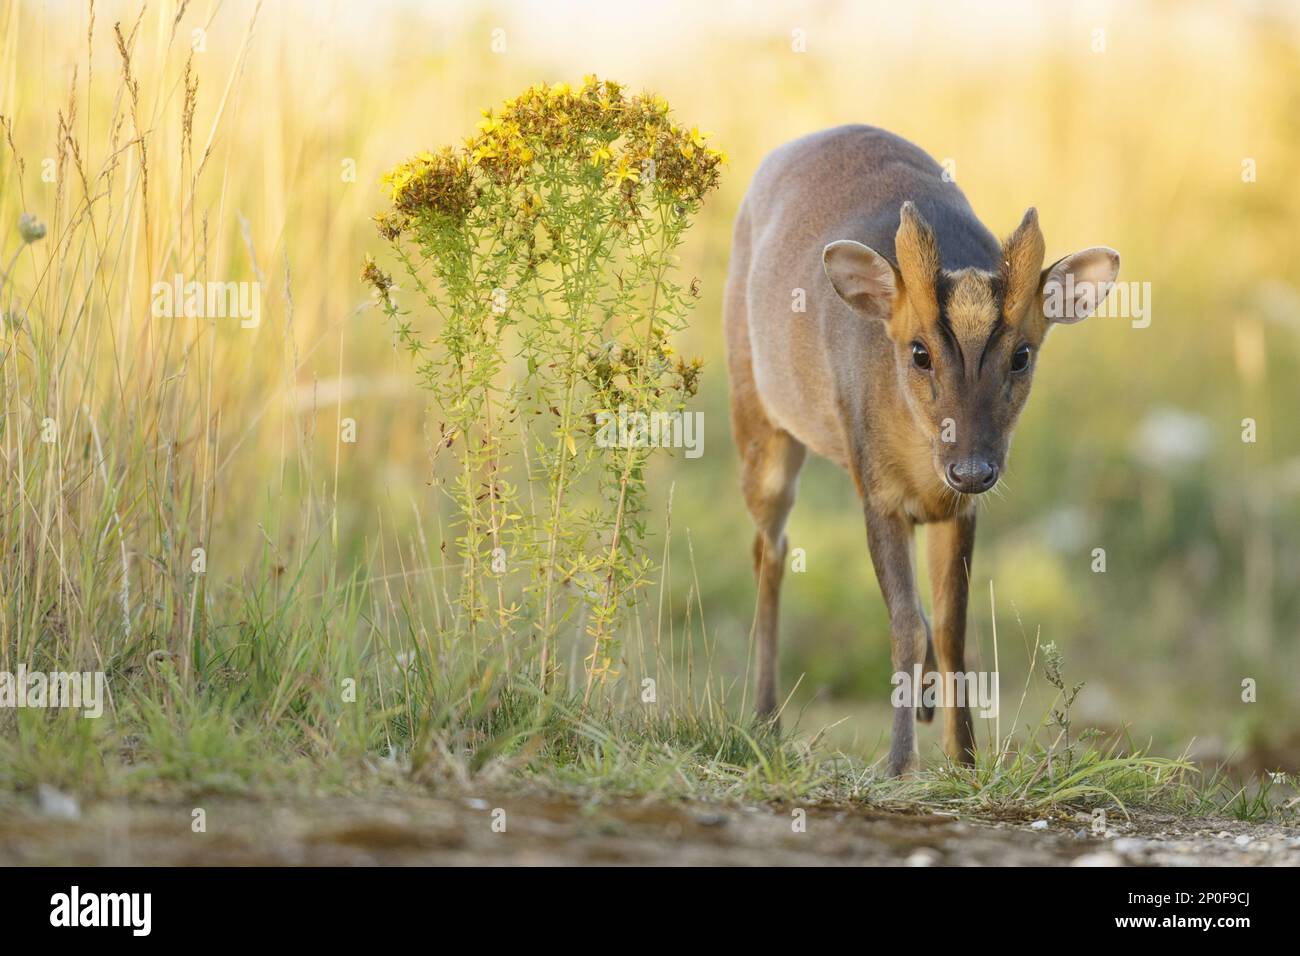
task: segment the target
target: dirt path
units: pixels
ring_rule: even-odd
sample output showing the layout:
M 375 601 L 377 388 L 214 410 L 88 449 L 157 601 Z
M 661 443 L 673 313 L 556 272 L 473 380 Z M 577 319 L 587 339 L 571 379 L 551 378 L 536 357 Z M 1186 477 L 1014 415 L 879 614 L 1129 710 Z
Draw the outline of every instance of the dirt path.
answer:
M 1111 819 L 1106 837 L 1090 833 L 1090 819 L 1070 814 L 1031 822 L 991 822 L 853 808 L 806 808 L 803 832 L 797 832 L 794 811 L 661 802 L 619 801 L 590 804 L 519 794 L 492 798 L 391 796 L 380 799 L 334 798 L 292 803 L 213 799 L 190 805 L 99 803 L 82 809 L 69 800 L 6 806 L 0 816 L 0 864 L 311 865 L 505 864 L 962 865 L 1300 865 L 1300 828 L 1143 813 L 1128 821 Z M 192 832 L 195 807 L 203 809 L 206 832 Z

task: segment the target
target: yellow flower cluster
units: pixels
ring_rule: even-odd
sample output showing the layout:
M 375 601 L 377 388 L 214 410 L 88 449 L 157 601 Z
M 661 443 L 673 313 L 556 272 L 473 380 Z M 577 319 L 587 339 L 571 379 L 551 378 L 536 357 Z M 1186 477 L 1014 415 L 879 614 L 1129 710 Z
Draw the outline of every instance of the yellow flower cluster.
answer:
M 381 234 L 387 227 L 398 232 L 406 217 L 427 209 L 436 210 L 461 220 L 472 207 L 477 197 L 468 160 L 449 147 L 444 147 L 437 154 L 426 151 L 403 163 L 384 176 L 382 181 L 390 188 L 392 201 L 402 220 L 385 217 L 379 222 Z
M 392 239 L 412 216 L 428 211 L 461 220 L 472 209 L 481 188 L 489 184 L 520 185 L 540 166 L 554 170 L 558 164 L 601 169 L 604 182 L 631 199 L 642 185 L 653 188 L 661 199 L 697 201 L 716 185 L 725 155 L 707 144 L 707 134 L 673 124 L 667 102 L 655 94 L 626 95 L 621 84 L 591 76 L 576 91 L 567 84 L 535 85 L 495 110 L 484 111 L 477 133 L 465 141 L 461 148 L 421 153 L 383 176 L 397 214 L 379 217 L 380 232 Z M 534 203 L 535 195 L 525 189 L 523 202 Z

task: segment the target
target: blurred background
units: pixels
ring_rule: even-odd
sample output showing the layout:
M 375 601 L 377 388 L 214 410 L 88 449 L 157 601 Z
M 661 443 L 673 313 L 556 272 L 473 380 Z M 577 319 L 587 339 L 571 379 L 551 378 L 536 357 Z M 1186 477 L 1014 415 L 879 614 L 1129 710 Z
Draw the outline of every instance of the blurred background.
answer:
M 152 274 L 202 260 L 210 276 L 262 281 L 262 323 L 255 331 L 220 322 L 210 336 L 182 328 L 172 357 L 155 364 L 141 345 L 117 371 L 183 399 L 188 336 L 199 342 L 209 395 L 173 421 L 181 456 L 205 419 L 220 418 L 208 522 L 211 578 L 237 590 L 267 550 L 300 548 L 297 503 L 330 504 L 335 566 L 395 570 L 422 527 L 433 536 L 439 495 L 430 487 L 429 407 L 357 276 L 364 252 L 385 258 L 370 217 L 385 206 L 378 177 L 410 154 L 469 136 L 482 110 L 539 81 L 576 83 L 588 72 L 663 94 L 680 121 L 710 132 L 730 162 L 683 250 L 682 273 L 703 283 L 692 329 L 675 346 L 707 363 L 695 409 L 705 414 L 704 456 L 661 461 L 650 485 L 660 543 L 672 488 L 672 534 L 665 594 L 678 662 L 702 661 L 738 707 L 754 601 L 748 522 L 730 435 L 719 310 L 734 212 L 762 155 L 790 138 L 840 123 L 867 122 L 902 134 L 948 165 L 986 226 L 1004 236 L 1036 205 L 1052 259 L 1093 244 L 1122 252 L 1122 281 L 1149 283 L 1149 326 L 1102 316 L 1051 334 L 1013 448 L 1004 494 L 982 506 L 971 599 L 971 665 L 992 668 L 995 620 L 1006 730 L 1014 714 L 1035 640 L 1058 644 L 1068 680 L 1086 682 L 1075 717 L 1161 748 L 1294 770 L 1300 762 L 1300 428 L 1300 256 L 1295 239 L 1300 207 L 1300 8 L 1287 3 L 1116 3 L 580 2 L 160 3 L 156 5 L 5 2 L 0 104 L 27 172 L 19 190 L 8 150 L 0 161 L 0 250 L 9 261 L 20 211 L 55 220 L 55 188 L 38 177 L 44 158 L 57 156 L 61 113 L 96 158 L 119 150 L 123 176 L 133 175 L 132 128 L 151 129 Z M 827 462 L 809 461 L 789 530 L 791 546 L 806 550 L 807 571 L 785 578 L 781 675 L 802 728 L 829 726 L 837 745 L 869 754 L 888 735 L 888 630 L 851 481 Z M 93 319 L 128 343 L 148 321 L 146 264 L 125 258 L 121 287 L 95 305 Z M 121 109 L 113 22 L 138 29 L 136 71 L 158 77 L 131 111 Z M 190 166 L 182 155 L 180 126 L 186 60 L 198 82 Z M 336 443 L 339 417 L 357 420 L 357 444 Z M 14 275 L 33 283 L 39 262 L 20 258 Z M 84 395 L 92 407 L 113 392 L 92 382 Z M 1257 681 L 1257 703 L 1242 703 L 1244 679 Z M 1256 422 L 1256 441 L 1242 441 L 1245 418 Z M 1093 571 L 1095 548 L 1105 549 L 1105 573 Z

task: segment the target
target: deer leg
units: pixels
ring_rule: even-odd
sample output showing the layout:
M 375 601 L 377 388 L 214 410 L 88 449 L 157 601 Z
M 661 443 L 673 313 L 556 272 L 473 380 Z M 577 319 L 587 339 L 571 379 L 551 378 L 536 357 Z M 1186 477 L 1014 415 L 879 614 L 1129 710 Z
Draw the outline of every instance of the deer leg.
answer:
M 927 682 L 923 679 L 936 672 L 937 668 L 931 623 L 922 610 L 921 617 L 926 631 L 926 646 L 923 671 L 923 678 L 922 687 Z M 935 710 L 934 705 L 918 704 L 916 717 L 920 721 L 928 724 L 933 721 Z
M 935 619 L 935 641 L 938 669 L 942 676 L 944 719 L 943 747 L 951 760 L 970 764 L 974 756 L 974 738 L 968 698 L 963 699 L 959 707 L 955 697 L 956 675 L 965 674 L 965 639 L 970 567 L 975 535 L 975 512 L 930 525 L 927 530 L 927 550 Z
M 927 628 L 917 591 L 913 567 L 913 525 L 911 519 L 901 514 L 882 512 L 866 505 L 867 537 L 872 560 L 890 618 L 891 642 L 891 657 L 895 675 L 903 674 L 910 683 L 915 671 L 926 660 Z M 913 700 L 910 706 L 897 707 L 894 712 L 891 743 L 888 759 L 889 776 L 898 776 L 916 769 L 919 763 L 915 724 L 917 701 Z
M 757 528 L 753 546 L 753 561 L 758 593 L 755 629 L 757 652 L 757 713 L 763 717 L 775 716 L 777 708 L 777 641 L 779 596 L 787 548 L 784 528 L 794 501 L 798 475 L 806 455 L 806 448 L 786 432 L 770 426 L 760 431 L 755 429 L 743 447 L 743 485 L 745 500 Z

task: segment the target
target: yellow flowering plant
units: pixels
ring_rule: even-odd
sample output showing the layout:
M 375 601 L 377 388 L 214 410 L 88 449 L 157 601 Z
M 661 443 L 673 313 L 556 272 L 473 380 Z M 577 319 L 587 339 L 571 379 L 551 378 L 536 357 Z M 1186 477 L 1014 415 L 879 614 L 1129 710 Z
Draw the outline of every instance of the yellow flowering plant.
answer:
M 617 83 L 588 76 L 581 86 L 535 86 L 483 115 L 476 133 L 459 147 L 419 153 L 383 177 L 392 204 L 375 221 L 429 312 L 417 318 L 397 303 L 392 279 L 369 259 L 364 273 L 438 409 L 438 453 L 455 459 L 447 489 L 455 504 L 460 579 L 458 629 L 477 653 L 495 646 L 508 668 L 521 669 L 547 688 L 557 668 L 556 637 L 576 614 L 587 641 L 585 696 L 617 671 L 618 629 L 653 570 L 644 544 L 644 469 L 655 449 L 637 441 L 601 442 L 597 422 L 604 413 L 678 412 L 696 388 L 701 363 L 675 358 L 667 340 L 684 326 L 699 283 L 682 284 L 674 278 L 675 254 L 706 194 L 716 186 L 724 158 L 698 129 L 677 125 L 665 100 L 652 94 L 630 95 Z

